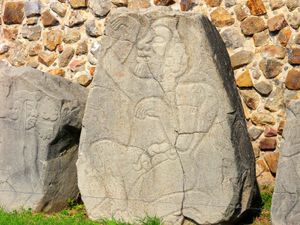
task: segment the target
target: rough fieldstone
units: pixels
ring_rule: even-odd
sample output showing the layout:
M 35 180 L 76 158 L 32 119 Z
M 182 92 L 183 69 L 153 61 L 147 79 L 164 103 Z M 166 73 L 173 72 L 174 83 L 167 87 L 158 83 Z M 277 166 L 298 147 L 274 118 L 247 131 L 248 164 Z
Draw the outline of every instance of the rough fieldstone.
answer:
M 89 68 L 89 72 L 91 76 L 95 76 L 94 75 L 96 68 L 97 67 L 92 66 Z
M 69 65 L 70 69 L 72 72 L 76 72 L 84 70 L 84 66 L 86 62 L 85 60 L 78 60 L 76 59 L 72 61 Z
M 43 36 L 43 41 L 44 45 L 48 50 L 53 51 L 57 48 L 57 46 L 61 44 L 63 39 L 62 32 L 61 30 L 51 30 L 46 32 L 45 32 Z
M 8 60 L 11 65 L 17 67 L 25 65 L 28 59 L 28 52 L 26 46 L 22 43 L 18 41 L 16 41 L 15 43 L 14 41 L 14 46 L 10 48 L 9 53 L 8 51 L 9 55 Z
M 26 19 L 26 24 L 29 25 L 34 25 L 38 23 L 39 18 L 37 17 L 31 17 Z
M 287 89 L 294 90 L 299 90 L 300 88 L 300 71 L 296 69 L 290 69 L 288 73 L 285 81 L 285 85 Z
M 58 25 L 59 23 L 59 22 L 55 17 L 50 11 L 51 10 L 45 10 L 47 11 L 42 12 L 41 17 L 42 25 L 43 23 L 44 27 L 48 27 Z
M 295 34 L 294 41 L 294 43 L 300 45 L 300 33 L 296 33 L 298 34 Z
M 299 1 L 300 0 L 286 0 L 286 4 L 287 8 L 291 11 L 295 10 L 296 8 L 300 6 Z
M 278 161 L 279 157 L 279 152 L 269 152 L 265 154 L 264 155 L 264 159 L 269 168 L 270 171 L 274 174 L 276 174 L 277 170 Z
M 270 187 L 274 185 L 275 178 L 274 177 L 271 172 L 268 171 L 266 172 L 261 173 L 261 175 L 257 177 L 257 181 L 260 185 L 264 186 L 268 186 Z
M 64 34 L 63 41 L 68 44 L 70 44 L 75 43 L 81 39 L 81 35 L 80 30 L 76 29 L 76 28 L 74 29 L 66 28 Z
M 285 58 L 286 53 L 286 49 L 284 47 L 272 45 L 266 45 L 262 47 L 259 50 L 263 58 L 276 58 L 281 59 Z
M 97 37 L 103 34 L 103 28 L 98 24 L 96 24 L 95 20 L 87 20 L 85 23 L 86 32 L 89 36 L 93 37 Z
M 39 63 L 36 57 L 30 57 L 26 64 L 26 66 L 28 66 L 36 69 L 39 65 Z
M 56 69 L 51 69 L 47 71 L 49 74 L 58 76 L 62 76 L 62 78 L 65 74 L 65 70 L 61 68 L 54 68 Z
M 96 65 L 98 61 L 96 57 L 91 54 L 88 54 L 88 62 L 92 65 Z
M 21 24 L 24 18 L 24 3 L 21 1 L 17 1 L 15 2 L 6 2 L 4 8 L 3 16 L 2 18 L 4 23 L 7 24 Z M 2 8 L 2 5 L 1 6 Z
M 18 29 L 16 28 L 5 28 L 4 26 L 3 31 L 3 35 L 5 39 L 12 41 L 17 39 L 18 33 Z
M 220 33 L 223 40 L 224 41 L 227 48 L 234 48 L 232 49 L 238 48 L 243 46 L 244 39 L 240 33 L 240 32 L 237 28 L 233 28 L 229 27 L 230 28 L 227 28 Z
M 247 6 L 250 10 L 251 14 L 257 16 L 262 15 L 267 13 L 266 9 L 262 0 L 247 0 Z
M 59 62 L 59 67 L 66 67 L 69 63 L 74 55 L 75 50 L 71 47 L 66 47 L 62 53 L 61 55 L 60 53 Z
M 87 7 L 87 0 L 69 0 L 69 2 L 72 8 L 76 9 L 81 8 Z
M 241 96 L 246 105 L 251 109 L 254 110 L 257 108 L 260 102 L 260 99 L 258 94 L 253 90 L 241 90 Z
M 260 17 L 255 16 L 251 16 L 242 21 L 240 27 L 241 25 L 241 29 L 243 33 L 243 34 L 248 35 L 252 35 L 256 33 L 260 32 L 266 29 L 266 25 L 264 20 Z
M 35 25 L 37 26 L 26 26 L 22 27 L 22 36 L 30 41 L 36 41 L 40 39 L 41 35 L 41 33 L 42 29 L 40 25 Z
M 271 9 L 273 10 L 281 8 L 283 5 L 284 7 L 285 2 L 282 0 L 271 0 L 269 1 Z M 288 1 L 290 0 L 286 0 Z
M 269 34 L 267 30 L 257 33 L 256 32 L 253 36 L 254 45 L 257 47 L 267 44 L 269 39 Z
M 218 7 L 210 14 L 211 20 L 214 25 L 218 27 L 222 27 L 232 25 L 234 23 L 234 19 L 227 10 L 222 7 Z
M 136 8 L 134 9 L 147 8 L 151 6 L 151 5 L 149 1 L 150 0 L 128 0 L 128 8 Z
M 92 43 L 90 51 L 93 55 L 94 56 L 97 58 L 98 58 L 101 50 L 101 44 L 97 41 L 96 41 Z
M 236 5 L 236 0 L 224 0 L 224 3 L 227 8 L 228 6 L 228 8 L 233 6 Z
M 297 8 L 297 9 L 292 12 L 293 13 L 288 14 L 287 19 L 288 24 L 295 29 L 298 29 L 300 25 L 300 7 Z
M 191 14 L 155 9 L 139 12 L 119 8 L 107 21 L 106 34 L 102 39 L 102 50 L 98 59 L 98 65 L 88 99 L 83 124 L 79 157 L 77 164 L 80 192 L 89 216 L 94 219 L 101 218 L 121 218 L 129 222 L 147 215 L 155 215 L 162 218 L 165 224 L 183 224 L 186 217 L 198 224 L 216 224 L 231 223 L 250 206 L 255 188 L 255 174 L 254 157 L 243 114 L 242 108 L 237 90 L 234 84 L 234 78 L 226 48 L 217 31 L 207 18 L 198 14 Z M 91 196 L 102 196 L 97 199 Z
M 38 0 L 26 0 L 25 3 L 25 13 L 26 17 L 31 17 L 40 15 L 40 1 Z
M 81 75 L 77 78 L 77 82 L 81 85 L 85 87 L 86 87 L 91 83 L 92 79 L 86 75 Z
M 104 16 L 108 14 L 112 6 L 111 0 L 89 0 L 88 3 L 88 4 L 90 8 L 96 16 Z
M 71 12 L 69 16 L 67 22 L 66 20 L 66 25 L 71 28 L 77 26 L 78 26 L 84 23 L 86 20 L 85 14 L 83 12 L 76 10 L 75 12 L 75 10 Z
M 299 146 L 300 140 L 299 136 L 300 106 L 300 100 L 294 100 L 289 103 L 286 116 L 287 120 L 286 126 L 284 130 L 283 135 L 285 141 L 281 149 L 276 178 L 275 188 L 272 200 L 272 207 L 271 211 L 272 219 L 272 224 L 277 225 L 295 225 L 299 224 L 300 198 L 298 193 L 300 192 L 300 180 L 299 173 L 300 169 Z
M 278 133 L 278 134 L 282 135 L 284 127 L 285 127 L 286 121 L 287 120 L 284 119 L 280 120 L 277 131 Z
M 269 98 L 267 98 L 264 108 L 272 112 L 274 112 L 279 111 L 279 110 L 284 108 L 284 104 L 283 97 L 284 88 L 282 87 L 278 87 L 270 94 Z
M 267 137 L 273 137 L 277 136 L 277 130 L 271 127 L 267 126 L 266 125 L 264 132 L 264 136 Z
M 253 84 L 250 73 L 248 69 L 246 69 L 246 70 L 242 72 L 242 73 L 237 76 L 236 81 L 237 86 L 241 88 L 250 87 L 254 86 L 253 85 Z
M 252 142 L 252 145 L 254 153 L 256 159 L 260 157 L 260 154 L 261 152 L 259 148 L 259 144 L 256 142 Z M 256 170 L 256 174 L 258 174 L 257 168 Z
M 293 65 L 295 64 L 298 65 L 300 64 L 300 48 L 290 48 L 292 49 L 288 49 L 288 62 Z
M 4 43 L 0 43 L 0 55 L 5 53 L 9 51 L 10 48 L 9 45 L 8 45 Z
M 269 81 L 265 80 L 262 80 L 258 82 L 259 83 L 254 84 L 254 87 L 257 91 L 258 92 L 263 96 L 268 96 L 271 92 L 273 90 L 273 86 L 272 85 Z
M 77 44 L 76 53 L 76 55 L 83 55 L 88 53 L 88 46 L 87 41 L 84 40 L 80 42 Z
M 251 141 L 253 141 L 259 138 L 260 135 L 262 134 L 263 130 L 258 128 L 255 126 L 251 126 L 248 130 L 248 131 Z
M 65 4 L 58 2 L 52 2 L 50 5 L 51 10 L 52 10 L 61 17 L 64 17 L 65 16 L 67 11 L 67 7 L 66 4 Z
M 242 21 L 249 16 L 248 15 L 248 14 L 245 6 L 241 4 L 237 4 L 234 8 L 234 11 L 238 20 L 241 21 Z
M 264 59 L 260 61 L 259 66 L 264 75 L 267 79 L 269 79 L 273 78 L 277 76 L 282 72 L 282 68 L 283 64 L 279 61 L 275 59 L 270 58 L 268 59 Z
M 292 34 L 292 32 L 290 28 L 291 27 L 284 27 L 286 28 L 281 29 L 279 33 L 277 38 L 280 44 L 285 47 L 288 43 Z
M 78 85 L 59 77 L 55 77 L 29 67 L 16 68 L 8 67 L 0 64 L 1 107 L 0 114 L 0 147 L 1 151 L 0 168 L 0 205 L 5 209 L 11 211 L 31 208 L 35 212 L 39 211 L 48 212 L 58 211 L 67 206 L 67 200 L 75 198 L 79 195 L 77 184 L 76 165 L 78 144 L 85 102 L 86 91 Z
M 223 0 L 205 0 L 205 2 L 208 6 L 213 7 L 215 7 L 220 6 L 220 5 L 222 1 Z
M 41 44 L 34 42 L 32 43 L 30 43 L 28 48 L 28 52 L 29 56 L 36 56 L 41 52 L 43 48 Z
M 128 0 L 111 0 L 111 2 L 115 5 L 119 7 L 127 7 L 128 5 Z M 169 0 L 168 0 L 166 1 L 171 1 Z
M 52 65 L 57 58 L 57 54 L 52 52 L 53 53 L 44 51 L 42 53 L 41 51 L 38 55 L 38 58 L 39 62 L 47 66 L 48 66 Z
M 180 7 L 181 11 L 187 11 L 191 8 L 192 4 L 192 1 L 190 0 L 180 0 Z
M 276 121 L 275 120 L 275 119 L 272 114 L 271 114 L 268 112 L 253 112 L 252 116 L 251 117 L 251 121 L 256 125 L 274 125 Z
M 154 0 L 154 4 L 160 6 L 168 6 L 173 4 L 176 2 L 173 0 Z
M 287 26 L 288 25 L 283 14 L 278 14 L 280 15 L 277 15 L 269 19 L 268 19 L 267 23 L 269 31 L 274 32 L 274 31 L 278 31 Z
M 241 50 L 235 53 L 230 57 L 231 61 L 231 64 L 234 70 L 235 69 L 241 67 L 250 63 L 251 63 L 254 57 L 254 53 L 250 51 L 245 50 Z

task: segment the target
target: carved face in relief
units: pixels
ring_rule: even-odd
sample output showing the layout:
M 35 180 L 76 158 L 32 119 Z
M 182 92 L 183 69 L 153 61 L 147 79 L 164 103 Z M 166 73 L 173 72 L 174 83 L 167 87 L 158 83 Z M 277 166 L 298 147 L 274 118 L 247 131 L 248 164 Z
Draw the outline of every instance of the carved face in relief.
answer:
M 176 21 L 170 18 L 163 18 L 154 22 L 151 26 L 148 32 L 142 39 L 138 41 L 137 46 L 137 64 L 134 71 L 135 75 L 141 78 L 153 78 L 159 81 L 163 81 L 166 74 L 171 73 L 174 77 L 178 77 L 182 74 L 178 68 L 179 65 L 174 64 L 176 61 L 176 57 L 181 58 L 184 53 L 184 58 L 183 63 L 186 64 L 187 57 L 186 57 L 183 43 L 180 41 L 178 33 L 175 28 L 173 33 L 169 27 L 176 27 Z

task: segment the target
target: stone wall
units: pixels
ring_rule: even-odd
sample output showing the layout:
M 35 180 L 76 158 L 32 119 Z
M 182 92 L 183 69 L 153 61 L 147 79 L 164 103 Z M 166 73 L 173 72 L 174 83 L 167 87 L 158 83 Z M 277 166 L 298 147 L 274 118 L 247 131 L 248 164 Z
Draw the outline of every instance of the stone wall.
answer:
M 300 34 L 298 30 L 300 23 L 300 1 L 294 0 L 222 0 L 180 0 L 175 1 L 169 0 L 62 0 L 57 1 L 41 0 L 0 0 L 0 60 L 8 61 L 11 65 L 18 66 L 28 65 L 34 68 L 78 82 L 84 86 L 88 86 L 92 80 L 97 60 L 97 55 L 101 47 L 100 42 L 104 29 L 106 15 L 111 12 L 117 7 L 123 6 L 131 8 L 146 8 L 152 5 L 169 5 L 175 10 L 190 11 L 207 15 L 217 27 L 228 49 L 234 70 L 236 79 L 244 105 L 244 109 L 248 124 L 249 131 L 257 160 L 257 171 L 258 179 L 261 184 L 268 184 L 273 182 L 277 167 L 278 151 L 282 140 L 281 136 L 285 121 L 285 106 L 283 100 L 284 92 L 289 99 L 297 97 L 297 91 L 300 87 L 300 71 L 296 68 L 300 61 Z

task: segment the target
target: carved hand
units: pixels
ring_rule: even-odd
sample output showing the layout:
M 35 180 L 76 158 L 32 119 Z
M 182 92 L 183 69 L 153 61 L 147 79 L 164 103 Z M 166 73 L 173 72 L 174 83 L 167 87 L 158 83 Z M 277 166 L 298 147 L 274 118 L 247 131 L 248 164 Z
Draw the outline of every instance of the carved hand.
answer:
M 156 117 L 161 117 L 159 116 L 163 113 L 170 113 L 170 111 L 171 111 L 169 107 L 161 98 L 157 97 L 152 97 L 154 98 L 150 98 L 144 99 L 137 104 L 135 108 L 135 116 L 140 119 L 144 119 L 147 117 L 145 116 Z

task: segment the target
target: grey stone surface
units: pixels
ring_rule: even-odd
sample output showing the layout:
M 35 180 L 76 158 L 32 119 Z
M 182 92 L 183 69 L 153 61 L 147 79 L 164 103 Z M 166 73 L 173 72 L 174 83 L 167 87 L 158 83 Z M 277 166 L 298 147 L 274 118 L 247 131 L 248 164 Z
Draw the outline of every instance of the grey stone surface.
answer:
M 226 29 L 221 32 L 221 36 L 223 40 L 224 41 L 227 48 L 231 48 L 235 49 L 236 48 L 243 47 L 244 38 L 242 36 L 237 28 L 231 28 L 231 27 Z
M 28 67 L 22 67 L 18 68 L 8 67 L 1 63 L 0 68 L 0 179 L 0 206 L 7 210 L 16 210 L 30 208 L 34 211 L 52 212 L 60 210 L 67 205 L 67 199 L 77 197 L 78 193 L 76 167 L 76 162 L 78 154 L 78 144 L 86 95 L 86 90 L 78 85 L 65 80 L 60 77 L 56 77 Z
M 25 1 L 25 9 L 24 9 L 26 17 L 30 17 L 39 15 L 40 13 L 40 4 L 39 0 L 29 0 Z
M 93 37 L 97 37 L 101 35 L 101 31 L 100 30 L 96 25 L 95 20 L 87 20 L 85 24 L 86 29 L 86 33 L 90 36 Z
M 104 16 L 108 14 L 112 6 L 111 0 L 89 0 L 88 4 L 91 9 L 96 16 L 100 16 L 100 17 Z
M 31 41 L 36 41 L 40 39 L 41 35 L 42 29 L 40 25 L 37 25 L 33 26 L 26 26 L 22 27 L 22 32 L 21 30 L 23 38 L 25 38 Z
M 283 134 L 285 141 L 281 149 L 277 172 L 276 179 L 275 187 L 272 199 L 272 206 L 271 210 L 272 224 L 275 225 L 298 225 L 300 220 L 300 195 L 299 197 L 300 189 L 300 134 L 299 130 L 300 126 L 300 100 L 296 100 L 290 102 L 288 106 L 287 113 L 286 123 Z
M 241 105 L 235 85 L 229 58 L 224 44 L 216 29 L 212 26 L 208 19 L 198 14 L 185 14 L 161 8 L 142 11 L 128 11 L 120 8 L 108 19 L 97 68 L 89 95 L 84 119 L 77 165 L 80 191 L 89 216 L 93 219 L 102 218 L 121 218 L 130 221 L 150 215 L 156 215 L 163 218 L 165 224 L 179 224 L 190 219 L 199 224 L 225 224 L 226 220 L 230 224 L 249 208 L 255 188 L 255 162 L 242 111 Z

